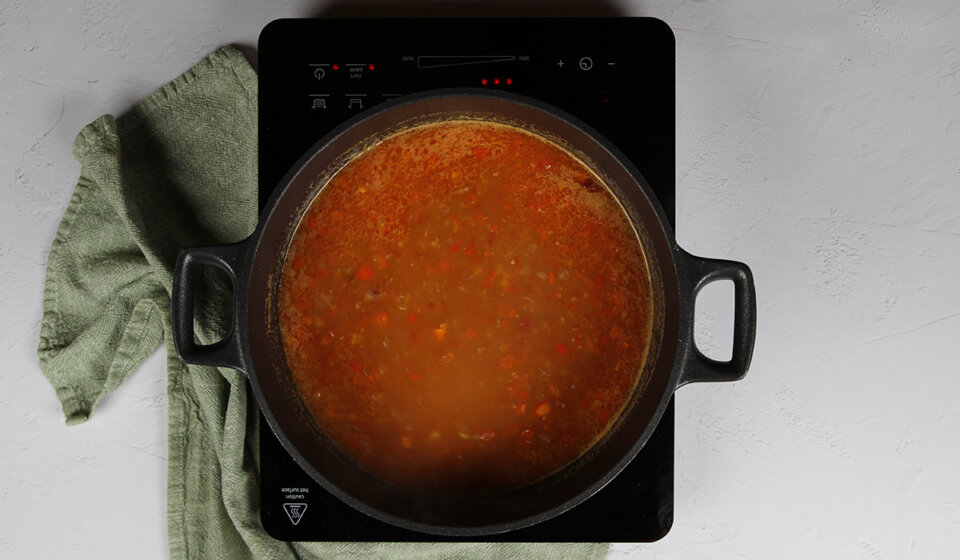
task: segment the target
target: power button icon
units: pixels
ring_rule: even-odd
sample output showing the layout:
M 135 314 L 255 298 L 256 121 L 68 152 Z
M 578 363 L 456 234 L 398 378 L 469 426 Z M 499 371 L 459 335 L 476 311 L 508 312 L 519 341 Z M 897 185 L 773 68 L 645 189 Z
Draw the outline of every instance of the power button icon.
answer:
M 589 71 L 593 66 L 593 60 L 589 57 L 582 57 L 579 61 L 579 68 L 584 71 Z

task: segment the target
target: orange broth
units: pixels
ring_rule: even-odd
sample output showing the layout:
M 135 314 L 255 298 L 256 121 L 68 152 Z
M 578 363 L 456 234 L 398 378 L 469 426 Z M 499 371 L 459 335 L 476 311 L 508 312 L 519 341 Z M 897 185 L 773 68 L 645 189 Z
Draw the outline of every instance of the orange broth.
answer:
M 301 220 L 286 255 L 280 291 L 280 325 L 287 362 L 301 396 L 324 431 L 365 470 L 386 481 L 420 490 L 457 494 L 490 493 L 532 483 L 573 462 L 601 438 L 622 411 L 637 384 L 647 355 L 653 311 L 649 274 L 641 246 L 625 212 L 595 174 L 579 160 L 552 142 L 512 126 L 465 120 L 417 126 L 395 134 L 351 160 L 324 185 Z

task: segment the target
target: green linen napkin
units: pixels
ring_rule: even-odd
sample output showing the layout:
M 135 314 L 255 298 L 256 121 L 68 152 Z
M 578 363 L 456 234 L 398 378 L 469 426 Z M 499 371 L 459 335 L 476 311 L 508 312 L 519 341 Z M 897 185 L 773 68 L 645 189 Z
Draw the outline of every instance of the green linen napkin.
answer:
M 175 559 L 228 558 L 361 558 L 365 559 L 550 558 L 604 558 L 608 545 L 461 543 L 285 543 L 270 539 L 259 523 L 258 411 L 244 376 L 231 369 L 183 365 L 175 355 L 171 338 L 170 299 L 174 261 L 181 247 L 239 241 L 253 232 L 257 218 L 256 170 L 257 76 L 238 50 L 228 47 L 216 51 L 117 119 L 107 114 L 84 128 L 75 139 L 74 154 L 83 167 L 76 188 L 60 224 L 49 256 L 39 350 L 40 366 L 61 401 L 68 425 L 87 421 L 102 398 L 122 383 L 159 344 L 165 343 L 168 367 L 169 455 L 167 496 L 170 556 Z M 223 331 L 225 314 L 218 311 L 228 287 L 212 279 L 205 299 L 214 302 L 197 311 L 199 339 L 209 344 Z

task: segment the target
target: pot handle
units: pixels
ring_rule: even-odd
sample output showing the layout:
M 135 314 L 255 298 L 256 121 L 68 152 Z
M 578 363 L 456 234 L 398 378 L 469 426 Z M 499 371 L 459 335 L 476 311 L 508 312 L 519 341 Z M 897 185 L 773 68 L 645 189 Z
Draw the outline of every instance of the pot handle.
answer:
M 246 241 L 234 244 L 185 248 L 179 253 L 174 273 L 172 297 L 172 320 L 174 344 L 178 357 L 183 361 L 190 364 L 213 366 L 225 366 L 244 372 L 242 357 L 242 347 L 239 334 L 237 310 L 238 292 L 237 272 L 244 258 L 246 247 Z M 234 289 L 234 314 L 230 330 L 222 340 L 211 344 L 203 345 L 195 343 L 194 302 L 194 292 L 197 266 L 208 265 L 222 269 L 228 276 Z
M 748 370 L 752 357 L 756 332 L 756 294 L 752 272 L 746 264 L 740 262 L 705 258 L 694 256 L 678 248 L 686 269 L 686 293 L 693 293 L 688 320 L 688 350 L 686 363 L 678 386 L 693 382 L 737 381 L 743 378 Z M 732 280 L 735 289 L 734 332 L 732 355 L 730 361 L 719 361 L 706 357 L 697 347 L 694 339 L 695 305 L 697 295 L 704 286 L 717 280 Z

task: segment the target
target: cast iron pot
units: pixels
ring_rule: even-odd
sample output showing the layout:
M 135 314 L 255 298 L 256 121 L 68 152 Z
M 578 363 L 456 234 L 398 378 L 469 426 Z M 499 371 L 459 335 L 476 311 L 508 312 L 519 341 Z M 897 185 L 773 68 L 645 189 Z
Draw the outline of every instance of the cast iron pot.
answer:
M 675 389 L 690 382 L 741 380 L 748 368 L 754 346 L 756 301 L 752 275 L 746 264 L 694 257 L 677 246 L 665 215 L 640 173 L 616 148 L 583 123 L 552 107 L 522 96 L 473 90 L 437 90 L 388 102 L 343 124 L 318 142 L 285 177 L 265 208 L 255 231 L 249 239 L 233 245 L 186 248 L 180 253 L 175 271 L 172 314 L 176 349 L 181 359 L 189 363 L 236 368 L 247 375 L 261 410 L 281 443 L 301 467 L 323 487 L 349 505 L 384 522 L 420 532 L 463 537 L 493 534 L 533 525 L 568 510 L 597 492 L 625 467 L 649 439 Z M 632 221 L 649 262 L 656 306 L 654 335 L 644 373 L 625 410 L 603 440 L 572 464 L 537 483 L 494 495 L 457 497 L 419 493 L 382 482 L 357 466 L 323 432 L 297 394 L 284 359 L 276 321 L 277 290 L 285 252 L 300 217 L 323 184 L 350 156 L 386 135 L 410 125 L 453 118 L 492 120 L 521 126 L 557 142 L 592 166 L 613 190 Z M 694 302 L 699 289 L 715 280 L 731 280 L 735 287 L 734 341 L 731 361 L 719 362 L 705 357 L 693 343 Z M 198 265 L 211 265 L 225 271 L 234 285 L 232 328 L 222 342 L 199 346 L 194 339 L 194 290 Z

